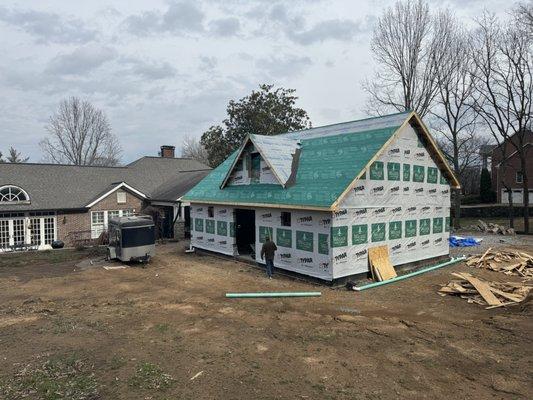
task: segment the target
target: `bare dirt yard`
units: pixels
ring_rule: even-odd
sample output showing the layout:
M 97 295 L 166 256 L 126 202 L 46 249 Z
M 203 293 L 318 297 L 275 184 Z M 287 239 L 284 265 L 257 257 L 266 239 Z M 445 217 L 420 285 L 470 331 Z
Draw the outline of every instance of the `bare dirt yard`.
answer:
M 464 271 L 496 281 L 509 281 L 516 278 L 459 264 L 396 283 L 358 293 L 344 289 L 333 289 L 279 276 L 269 282 L 259 269 L 235 261 L 184 252 L 182 243 L 157 246 L 157 255 L 147 268 L 136 267 L 114 270 L 95 268 L 74 271 L 74 265 L 89 255 L 66 251 L 60 256 L 51 251 L 47 256 L 0 255 L 0 398 L 5 399 L 425 399 L 533 399 L 532 371 L 533 353 L 531 307 L 518 306 L 488 310 L 457 297 L 437 295 L 438 287 L 453 278 L 449 272 Z M 227 291 L 322 291 L 322 297 L 273 299 L 225 299 Z M 503 244 L 495 237 L 489 240 L 495 246 L 533 252 L 533 238 L 517 239 Z M 479 249 L 459 249 L 454 253 L 478 253 Z

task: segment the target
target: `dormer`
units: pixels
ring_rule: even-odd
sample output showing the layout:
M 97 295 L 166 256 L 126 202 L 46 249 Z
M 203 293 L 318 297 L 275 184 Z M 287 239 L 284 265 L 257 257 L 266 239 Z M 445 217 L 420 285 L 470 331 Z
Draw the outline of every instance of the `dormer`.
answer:
M 221 189 L 226 186 L 241 185 L 267 184 L 280 185 L 286 188 L 295 173 L 299 151 L 299 145 L 298 140 L 288 139 L 278 136 L 274 137 L 270 136 L 253 135 L 249 135 L 244 141 L 231 167 L 225 177 L 221 185 Z

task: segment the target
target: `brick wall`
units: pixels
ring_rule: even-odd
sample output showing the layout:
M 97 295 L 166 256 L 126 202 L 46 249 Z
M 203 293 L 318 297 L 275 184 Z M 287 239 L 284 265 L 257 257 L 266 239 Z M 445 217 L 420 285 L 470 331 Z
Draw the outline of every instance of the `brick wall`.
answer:
M 71 240 L 69 240 L 69 233 L 74 232 L 90 231 L 90 212 L 76 212 L 62 211 L 57 213 L 57 239 L 64 241 L 67 246 L 72 246 Z
M 142 200 L 134 194 L 130 192 L 124 190 L 119 190 L 112 193 L 93 206 L 89 211 L 114 210 L 135 209 L 137 212 L 141 210 L 142 204 Z M 126 193 L 126 203 L 119 204 L 117 201 L 117 193 Z
M 514 189 L 522 189 L 523 185 L 522 183 L 516 182 L 516 172 L 522 170 L 519 156 L 516 154 L 508 160 L 505 170 L 505 176 L 501 177 L 501 170 L 493 164 L 492 173 L 493 181 L 492 183 L 497 193 L 497 199 L 498 203 L 502 203 L 501 191 L 504 187 L 502 184 L 502 178 L 506 185 Z M 527 172 L 529 188 L 530 190 L 533 186 L 533 162 L 529 162 L 527 165 Z M 526 152 L 528 160 L 533 159 L 533 146 L 527 146 Z
M 132 193 L 124 190 L 119 190 L 112 193 L 93 206 L 87 211 L 76 211 L 72 212 L 66 211 L 57 212 L 57 233 L 58 239 L 64 241 L 67 246 L 72 245 L 69 239 L 69 234 L 77 232 L 89 232 L 91 229 L 91 211 L 119 210 L 132 209 L 139 213 L 143 207 L 143 200 Z M 126 203 L 117 203 L 117 193 L 121 192 L 126 194 Z

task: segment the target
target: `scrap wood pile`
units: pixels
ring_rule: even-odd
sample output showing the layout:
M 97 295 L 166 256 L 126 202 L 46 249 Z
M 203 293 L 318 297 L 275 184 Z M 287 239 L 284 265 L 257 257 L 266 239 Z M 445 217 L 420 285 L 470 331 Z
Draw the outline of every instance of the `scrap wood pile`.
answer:
M 527 279 L 533 279 L 533 256 L 523 252 L 517 251 L 494 251 L 490 248 L 482 255 L 475 255 L 468 258 L 466 264 L 471 267 L 484 268 L 510 275 L 515 275 L 523 277 Z
M 520 303 L 527 299 L 529 301 L 531 297 L 527 295 L 533 287 L 533 284 L 521 282 L 509 282 L 503 283 L 487 281 L 473 276 L 467 273 L 452 273 L 452 275 L 458 278 L 441 287 L 439 292 L 442 296 L 449 295 L 457 295 L 465 299 L 470 303 L 475 303 L 480 305 L 484 305 L 488 309 L 511 305 Z
M 467 229 L 481 231 L 481 232 L 498 234 L 507 235 L 515 235 L 515 230 L 512 228 L 508 228 L 504 226 L 494 223 L 487 223 L 481 220 L 478 220 L 477 224 L 474 224 L 467 227 Z

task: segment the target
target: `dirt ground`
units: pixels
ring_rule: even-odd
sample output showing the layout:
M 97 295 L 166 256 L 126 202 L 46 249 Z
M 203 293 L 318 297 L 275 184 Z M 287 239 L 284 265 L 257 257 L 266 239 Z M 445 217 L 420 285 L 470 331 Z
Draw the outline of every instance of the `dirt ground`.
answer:
M 437 288 L 452 279 L 450 272 L 465 271 L 494 280 L 505 281 L 513 279 L 495 272 L 475 270 L 459 264 L 393 284 L 358 293 L 316 285 L 279 276 L 270 281 L 256 268 L 230 260 L 183 252 L 183 244 L 169 244 L 157 247 L 157 255 L 149 266 L 115 270 L 96 268 L 73 271 L 78 259 L 48 263 L 41 260 L 11 266 L 4 258 L 0 273 L 0 398 L 61 399 L 492 399 L 533 399 L 532 367 L 533 357 L 531 308 L 485 309 L 459 298 L 438 296 Z M 322 297 L 273 299 L 225 299 L 225 293 L 232 291 L 311 291 L 322 291 Z M 533 238 L 515 239 L 512 244 L 499 242 L 494 235 L 489 241 L 495 246 L 533 252 Z M 453 253 L 477 253 L 480 249 L 459 249 Z

